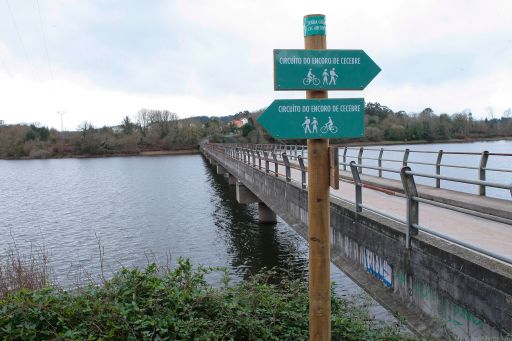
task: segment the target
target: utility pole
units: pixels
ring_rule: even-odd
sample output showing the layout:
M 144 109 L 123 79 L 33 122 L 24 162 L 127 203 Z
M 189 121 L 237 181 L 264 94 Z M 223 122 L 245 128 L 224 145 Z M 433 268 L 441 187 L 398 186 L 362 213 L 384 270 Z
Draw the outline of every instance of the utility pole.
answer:
M 58 114 L 59 114 L 61 118 L 61 131 L 60 129 L 61 135 L 61 151 L 63 154 L 64 150 L 64 137 L 63 120 L 63 116 L 66 112 L 62 110 L 57 111 L 57 113 Z
M 63 115 L 67 112 L 60 110 L 58 112 L 57 110 L 57 115 L 58 113 L 61 117 L 61 135 L 63 132 Z

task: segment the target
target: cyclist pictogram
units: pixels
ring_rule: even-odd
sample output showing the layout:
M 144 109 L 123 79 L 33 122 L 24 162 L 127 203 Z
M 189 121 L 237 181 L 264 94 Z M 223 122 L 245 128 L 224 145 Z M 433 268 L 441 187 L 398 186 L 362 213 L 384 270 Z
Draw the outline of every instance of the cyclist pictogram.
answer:
M 306 86 L 312 84 L 316 86 L 318 86 L 320 83 L 320 79 L 316 77 L 313 73 L 311 68 L 310 68 L 306 76 L 303 80 L 303 84 Z
M 323 134 L 327 134 L 329 132 L 333 134 L 336 134 L 338 131 L 338 129 L 334 124 L 331 117 L 329 115 L 328 120 L 328 122 L 323 126 L 320 128 L 320 132 Z

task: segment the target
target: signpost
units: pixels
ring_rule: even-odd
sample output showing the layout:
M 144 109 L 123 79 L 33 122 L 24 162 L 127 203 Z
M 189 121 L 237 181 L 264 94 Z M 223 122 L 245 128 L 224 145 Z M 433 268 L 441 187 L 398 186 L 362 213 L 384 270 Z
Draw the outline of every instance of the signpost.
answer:
M 381 70 L 363 50 L 274 50 L 274 82 L 275 90 L 363 90 L 369 83 Z
M 364 137 L 364 98 L 340 99 L 327 99 L 328 95 L 327 90 L 362 90 L 381 70 L 363 50 L 326 50 L 326 24 L 324 15 L 316 14 L 304 16 L 304 28 L 305 50 L 274 50 L 274 90 L 306 90 L 306 99 L 290 100 L 275 100 L 259 118 L 258 122 L 276 138 L 285 139 L 308 139 L 308 221 L 309 263 L 309 340 L 331 340 L 330 267 L 330 241 L 329 184 L 337 188 L 339 174 L 337 152 L 331 149 L 332 155 L 329 154 L 329 138 Z
M 311 100 L 303 99 L 275 100 L 258 119 L 259 123 L 275 138 L 286 139 L 335 138 L 364 137 L 364 99 L 360 98 L 352 99 L 325 99 Z

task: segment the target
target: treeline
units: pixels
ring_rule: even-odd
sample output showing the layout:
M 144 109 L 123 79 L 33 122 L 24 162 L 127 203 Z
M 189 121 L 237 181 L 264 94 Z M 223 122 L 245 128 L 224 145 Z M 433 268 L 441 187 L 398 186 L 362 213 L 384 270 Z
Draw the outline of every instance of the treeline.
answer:
M 468 111 L 450 115 L 443 113 L 438 115 L 430 108 L 426 108 L 418 114 L 408 114 L 403 111 L 394 112 L 390 109 L 377 103 L 370 103 L 365 106 L 365 131 L 366 139 L 370 141 L 413 141 L 420 140 L 429 141 L 472 138 L 473 139 L 483 138 L 512 136 L 512 116 L 509 108 L 500 119 L 494 117 L 491 111 L 491 118 L 479 119 L 474 119 L 472 113 Z
M 5 125 L 0 120 L 0 158 L 41 158 L 86 155 L 102 155 L 135 154 L 145 151 L 159 151 L 194 148 L 203 138 L 212 142 L 229 143 L 267 143 L 278 142 L 304 144 L 305 140 L 276 141 L 258 124 L 257 119 L 263 110 L 252 112 L 245 110 L 233 115 L 221 117 L 212 117 L 202 116 L 178 120 L 177 114 L 166 110 L 156 110 L 142 109 L 133 117 L 125 116 L 118 126 L 96 128 L 91 122 L 85 121 L 74 131 L 61 132 L 32 124 Z M 390 141 L 404 142 L 409 141 L 444 141 L 452 139 L 480 139 L 512 136 L 512 109 L 507 110 L 499 119 L 490 113 L 490 118 L 475 119 L 471 112 L 467 111 L 450 115 L 444 113 L 437 115 L 432 109 L 427 108 L 418 113 L 395 112 L 389 108 L 378 103 L 369 102 L 365 108 L 365 138 L 356 140 L 373 142 Z M 333 140 L 333 143 L 348 143 L 352 140 Z
M 120 125 L 111 127 L 95 127 L 90 121 L 85 121 L 78 126 L 77 130 L 61 132 L 32 124 L 5 125 L 0 120 L 0 158 L 14 159 L 19 158 L 42 158 L 85 155 L 99 155 L 136 154 L 144 151 L 186 149 L 196 147 L 205 133 L 201 122 L 193 119 L 179 120 L 176 114 L 166 110 L 155 110 L 141 109 L 133 119 L 126 115 Z

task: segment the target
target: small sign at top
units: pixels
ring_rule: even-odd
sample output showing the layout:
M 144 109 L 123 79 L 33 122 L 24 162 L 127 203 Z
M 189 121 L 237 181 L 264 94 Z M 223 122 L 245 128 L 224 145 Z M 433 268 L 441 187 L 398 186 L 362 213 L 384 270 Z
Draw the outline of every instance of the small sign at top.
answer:
M 304 36 L 322 35 L 325 36 L 326 32 L 326 28 L 325 15 L 309 15 L 304 17 Z

